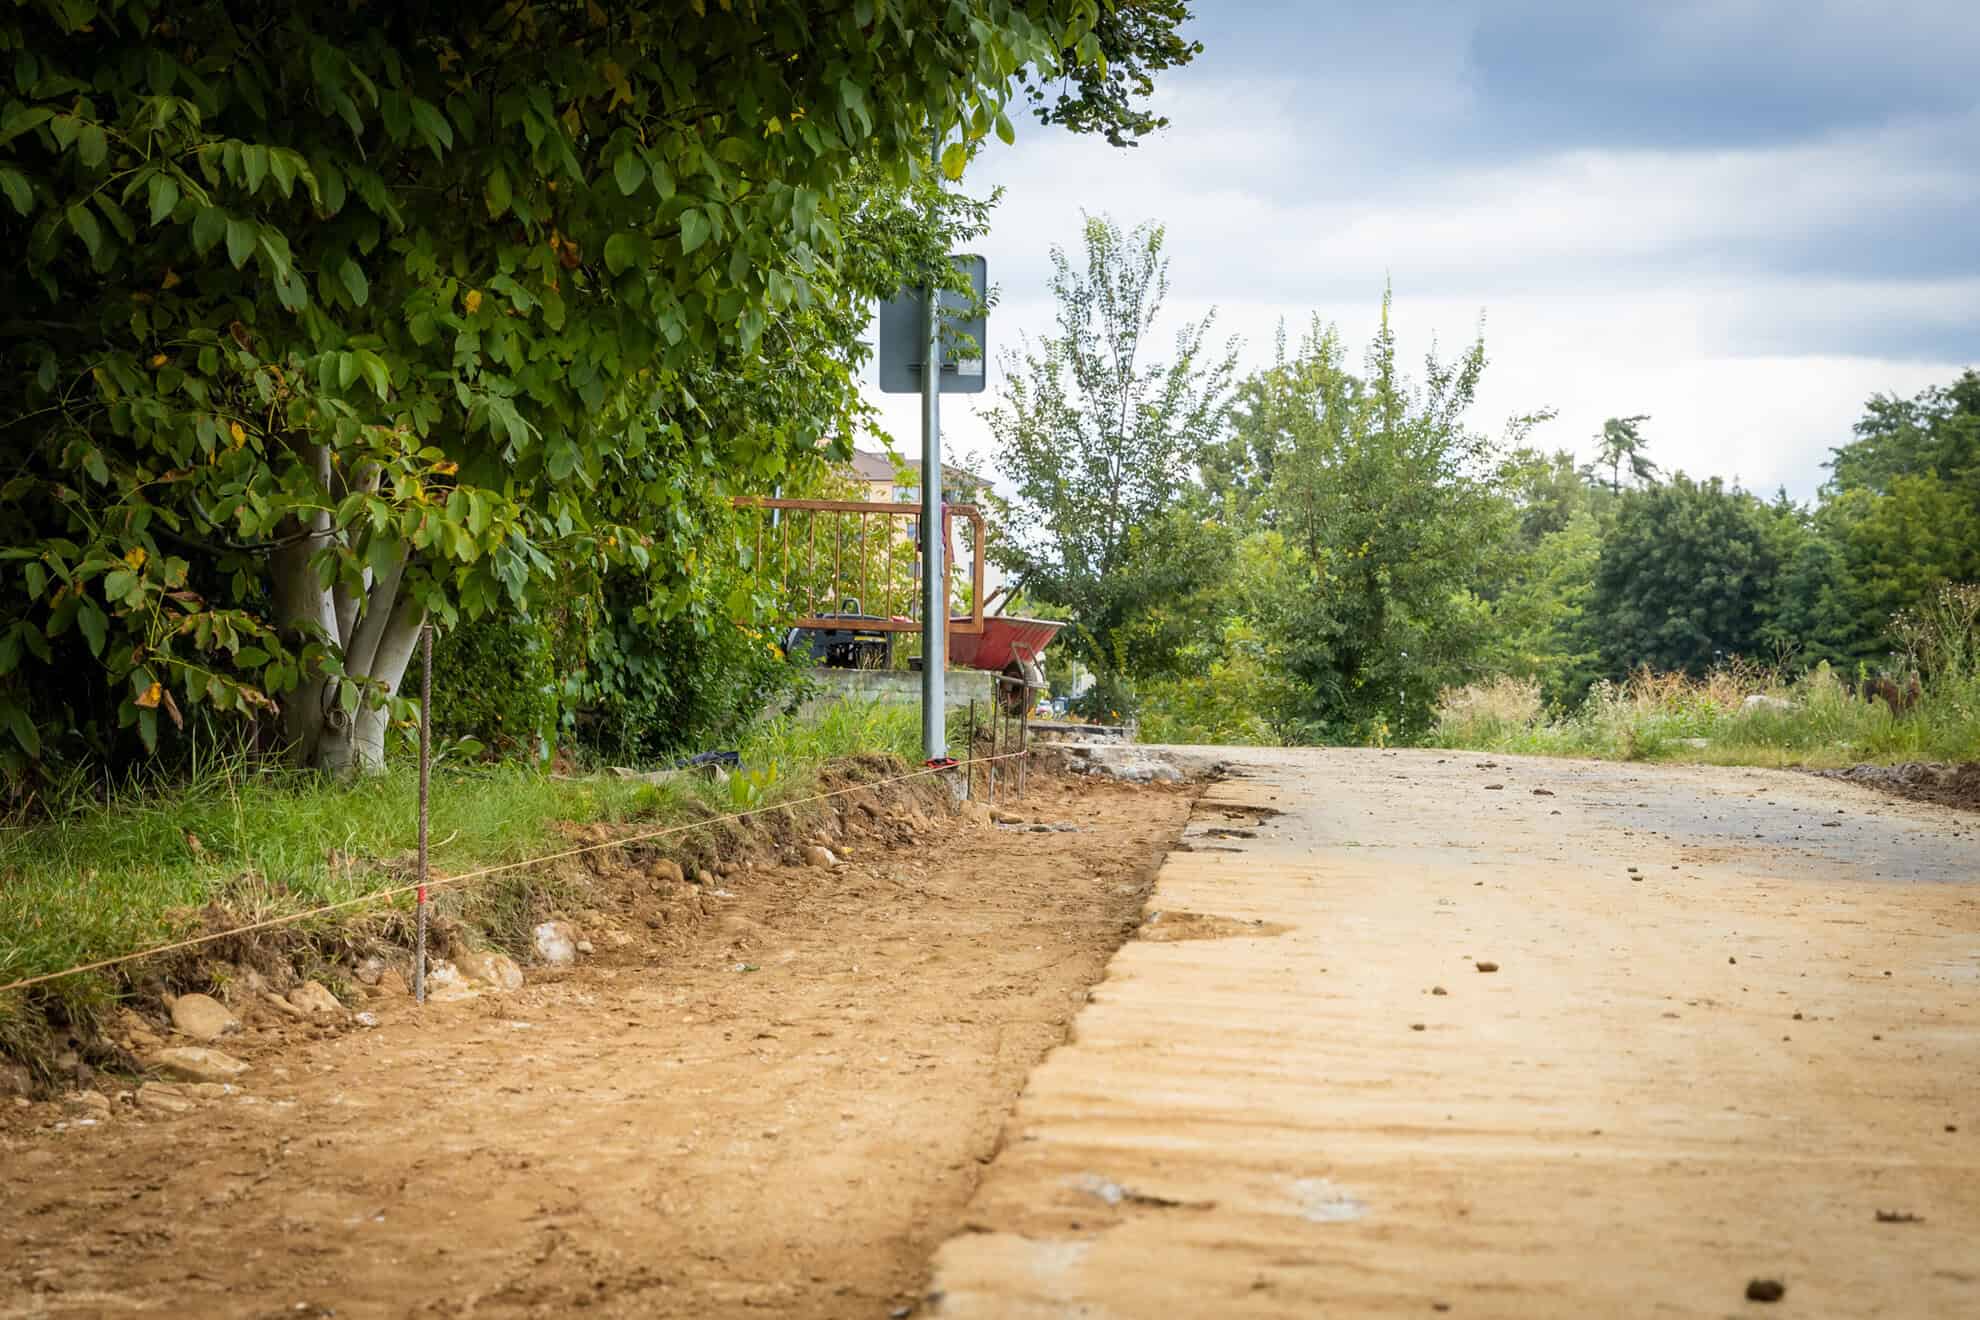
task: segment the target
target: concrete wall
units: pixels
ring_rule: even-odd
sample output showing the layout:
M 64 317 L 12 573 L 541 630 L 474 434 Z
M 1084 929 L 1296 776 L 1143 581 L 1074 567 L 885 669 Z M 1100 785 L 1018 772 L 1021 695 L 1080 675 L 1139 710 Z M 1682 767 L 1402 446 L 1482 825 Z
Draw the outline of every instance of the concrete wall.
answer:
M 800 716 L 812 716 L 827 706 L 843 701 L 877 702 L 919 708 L 921 697 L 921 675 L 917 673 L 881 670 L 821 669 L 811 671 L 823 690 L 800 709 Z M 945 674 L 945 705 L 950 710 L 964 709 L 975 698 L 981 711 L 992 693 L 992 675 L 980 670 L 951 668 Z

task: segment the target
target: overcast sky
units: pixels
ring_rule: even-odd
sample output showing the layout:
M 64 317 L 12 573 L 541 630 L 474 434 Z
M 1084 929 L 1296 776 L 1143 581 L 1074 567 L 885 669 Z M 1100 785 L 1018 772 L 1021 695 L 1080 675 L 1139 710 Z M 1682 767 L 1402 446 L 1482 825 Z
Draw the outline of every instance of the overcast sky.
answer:
M 1281 318 L 1297 333 L 1314 314 L 1341 327 L 1358 362 L 1389 279 L 1405 353 L 1466 344 L 1483 316 L 1490 363 L 1474 422 L 1495 432 L 1509 415 L 1549 406 L 1559 411 L 1535 442 L 1588 455 L 1603 418 L 1645 412 L 1652 457 L 1665 466 L 1812 498 L 1830 448 L 1847 440 L 1866 396 L 1946 382 L 1980 359 L 1980 30 L 1971 0 L 1612 2 L 1198 0 L 1190 34 L 1207 47 L 1190 68 L 1168 74 L 1157 99 L 1173 126 L 1129 151 L 1020 120 L 1015 147 L 994 143 L 970 167 L 963 186 L 1006 191 L 983 250 L 1002 300 L 989 325 L 993 352 L 1051 328 L 1049 248 L 1077 248 L 1082 211 L 1166 225 L 1172 287 L 1165 330 L 1215 310 L 1220 331 L 1243 340 L 1246 367 L 1266 362 Z M 947 452 L 982 454 L 988 434 L 975 413 L 995 395 L 944 398 Z M 920 444 L 916 400 L 874 393 L 905 452 Z

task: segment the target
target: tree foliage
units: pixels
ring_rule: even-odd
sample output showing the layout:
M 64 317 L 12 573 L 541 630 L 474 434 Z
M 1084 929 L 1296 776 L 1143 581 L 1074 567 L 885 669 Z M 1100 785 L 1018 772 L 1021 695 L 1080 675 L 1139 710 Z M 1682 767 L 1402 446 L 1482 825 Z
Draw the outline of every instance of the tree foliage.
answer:
M 1221 431 L 1228 406 L 1235 350 L 1209 347 L 1210 318 L 1180 327 L 1171 357 L 1159 358 L 1149 343 L 1168 288 L 1162 229 L 1148 224 L 1126 233 L 1109 219 L 1089 217 L 1083 230 L 1084 262 L 1077 267 L 1063 249 L 1053 249 L 1057 332 L 1006 356 L 1004 397 L 984 414 L 996 446 L 996 463 L 1016 488 L 999 553 L 1022 590 L 1068 607 L 1075 618 L 1071 644 L 1105 679 L 1157 672 L 1172 662 L 1180 629 L 1148 621 L 1169 614 L 1213 579 L 1217 558 L 1204 547 L 1215 539 L 1184 512 L 1201 455 Z
M 101 749 L 121 725 L 150 746 L 192 706 L 280 715 L 299 757 L 323 765 L 373 762 L 420 624 L 515 606 L 535 580 L 570 566 L 635 574 L 658 616 L 706 605 L 694 569 L 727 493 L 775 481 L 858 414 L 856 317 L 947 249 L 946 225 L 906 222 L 930 201 L 926 145 L 939 130 L 960 131 L 943 165 L 958 172 L 972 140 L 1010 131 L 1006 111 L 1021 68 L 1057 71 L 1101 59 L 1093 0 L 798 3 L 653 6 L 565 3 L 269 6 L 151 0 L 38 0 L 0 19 L 0 235 L 22 256 L 0 279 L 0 334 L 13 367 L 0 386 L 8 465 L 0 490 L 5 576 L 0 581 L 0 702 L 13 766 L 43 753 L 43 732 Z M 36 688 L 36 666 L 95 681 Z

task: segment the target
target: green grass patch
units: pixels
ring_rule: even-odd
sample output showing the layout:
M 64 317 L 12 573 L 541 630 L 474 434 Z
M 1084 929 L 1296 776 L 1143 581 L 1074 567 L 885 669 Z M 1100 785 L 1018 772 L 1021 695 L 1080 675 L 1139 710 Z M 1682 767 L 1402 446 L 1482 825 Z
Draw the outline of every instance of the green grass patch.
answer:
M 35 824 L 0 829 L 0 983 L 54 972 L 198 934 L 338 903 L 411 882 L 417 843 L 417 774 L 406 757 L 385 773 L 341 784 L 234 755 L 211 763 L 187 781 L 128 790 L 103 803 L 72 805 Z M 901 772 L 920 761 L 918 710 L 848 703 L 830 708 L 813 721 L 779 718 L 753 729 L 741 744 L 742 769 L 725 780 L 685 773 L 658 784 L 606 774 L 560 777 L 524 767 L 435 768 L 430 792 L 430 865 L 439 876 L 540 857 L 572 846 L 558 823 L 687 822 L 792 802 L 816 792 L 821 774 L 836 763 L 856 761 L 867 776 Z M 88 1023 L 138 982 L 126 969 L 79 975 L 0 995 L 0 1051 L 30 1056 L 27 1041 L 47 1023 Z M 444 891 L 443 909 L 505 944 L 521 939 L 534 898 L 555 881 L 548 870 L 523 869 Z M 298 923 L 304 939 L 334 945 L 338 932 L 410 908 L 406 898 L 366 904 Z

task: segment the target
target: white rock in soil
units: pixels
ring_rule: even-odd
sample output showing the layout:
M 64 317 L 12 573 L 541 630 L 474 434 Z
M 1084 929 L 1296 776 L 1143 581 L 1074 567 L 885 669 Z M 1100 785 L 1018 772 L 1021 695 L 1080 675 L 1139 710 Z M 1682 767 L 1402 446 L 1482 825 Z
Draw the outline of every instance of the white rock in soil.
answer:
M 430 1002 L 446 1002 L 476 997 L 481 992 L 473 987 L 459 969 L 452 963 L 441 961 L 429 964 L 426 976 L 426 995 Z
M 588 955 L 594 952 L 594 945 L 588 940 L 579 939 L 576 943 L 575 948 L 578 953 Z
M 534 946 L 539 959 L 548 965 L 559 966 L 571 964 L 575 961 L 579 950 L 575 932 L 568 922 L 553 920 L 538 924 L 534 929 Z
M 387 966 L 382 958 L 374 955 L 361 960 L 355 967 L 353 973 L 356 980 L 365 985 L 377 985 Z
M 344 1007 L 334 994 L 318 981 L 310 980 L 290 991 L 287 997 L 289 1003 L 310 1014 L 343 1015 Z
M 473 950 L 456 958 L 455 964 L 461 973 L 470 979 L 504 991 L 520 990 L 524 983 L 523 973 L 516 963 L 506 955 L 490 950 Z
M 837 865 L 838 859 L 829 848 L 817 844 L 813 844 L 805 849 L 804 855 L 806 864 L 817 867 L 831 867 Z
M 97 1091 L 84 1089 L 65 1098 L 70 1106 L 99 1117 L 108 1117 L 112 1107 L 110 1099 Z
M 229 1081 L 248 1071 L 250 1065 L 218 1050 L 205 1047 L 173 1047 L 161 1051 L 152 1057 L 151 1064 L 171 1077 L 197 1083 Z
M 181 1033 L 199 1040 L 212 1040 L 241 1031 L 241 1022 L 223 1005 L 205 994 L 186 994 L 178 997 L 171 1002 L 170 1011 L 174 1027 Z

